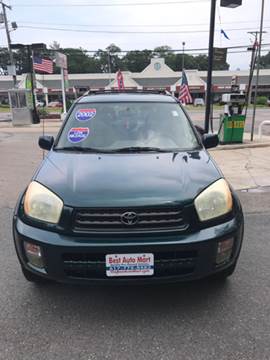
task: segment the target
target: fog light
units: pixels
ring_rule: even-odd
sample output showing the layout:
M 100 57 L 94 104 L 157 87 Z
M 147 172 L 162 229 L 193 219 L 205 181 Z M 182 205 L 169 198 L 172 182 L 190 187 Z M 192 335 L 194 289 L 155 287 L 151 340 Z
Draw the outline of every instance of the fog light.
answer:
M 24 247 L 26 255 L 27 258 L 30 264 L 36 267 L 40 268 L 44 268 L 44 264 L 43 260 L 40 246 L 28 242 L 24 242 Z
M 232 238 L 225 240 L 218 243 L 217 255 L 216 256 L 216 265 L 221 265 L 229 261 L 231 257 L 234 243 L 234 239 Z

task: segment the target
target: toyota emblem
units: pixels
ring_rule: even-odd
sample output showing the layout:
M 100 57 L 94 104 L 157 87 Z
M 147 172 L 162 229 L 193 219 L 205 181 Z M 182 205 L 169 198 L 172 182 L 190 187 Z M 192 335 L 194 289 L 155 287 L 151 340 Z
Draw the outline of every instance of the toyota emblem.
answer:
M 126 212 L 121 215 L 121 222 L 126 225 L 128 226 L 135 225 L 138 221 L 138 217 L 136 213 L 134 212 Z

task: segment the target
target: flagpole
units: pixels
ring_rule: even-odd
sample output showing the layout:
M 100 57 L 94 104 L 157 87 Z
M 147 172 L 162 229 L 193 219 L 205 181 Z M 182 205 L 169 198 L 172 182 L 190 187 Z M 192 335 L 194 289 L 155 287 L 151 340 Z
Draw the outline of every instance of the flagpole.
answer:
M 36 95 L 37 85 L 36 72 L 34 66 L 33 67 L 33 77 L 34 91 L 35 105 L 37 108 L 37 93 Z M 32 49 L 32 63 L 34 59 L 34 52 Z
M 107 85 L 110 85 L 112 80 L 111 79 L 111 74 L 112 76 L 111 71 L 111 62 L 110 55 L 110 51 L 108 51 L 108 65 L 109 79 L 109 84 Z
M 40 123 L 40 119 L 37 110 L 36 105 L 36 101 L 34 91 L 34 68 L 33 64 L 34 56 L 34 52 L 31 46 L 32 45 L 27 45 L 27 50 L 29 65 L 30 77 L 31 85 L 32 100 L 33 104 L 33 122 L 36 123 Z
M 63 107 L 63 111 L 64 115 L 65 115 L 67 111 L 66 102 L 65 84 L 64 73 L 64 69 L 65 68 L 61 67 L 61 79 L 62 93 Z

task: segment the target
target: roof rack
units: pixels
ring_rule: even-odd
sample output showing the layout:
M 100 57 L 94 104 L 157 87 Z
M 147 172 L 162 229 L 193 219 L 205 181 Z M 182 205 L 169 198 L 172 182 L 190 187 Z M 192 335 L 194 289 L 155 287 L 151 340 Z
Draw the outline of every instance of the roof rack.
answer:
M 169 91 L 162 89 L 153 89 L 149 90 L 145 89 L 106 89 L 102 90 L 98 89 L 99 90 L 90 90 L 85 93 L 84 96 L 90 95 L 103 94 L 115 94 L 124 93 L 143 94 L 161 94 L 169 96 L 173 96 L 172 95 Z

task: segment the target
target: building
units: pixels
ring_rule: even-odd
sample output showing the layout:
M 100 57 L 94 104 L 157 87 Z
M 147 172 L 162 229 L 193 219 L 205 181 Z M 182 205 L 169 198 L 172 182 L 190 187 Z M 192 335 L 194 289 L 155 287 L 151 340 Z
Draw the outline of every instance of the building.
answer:
M 134 73 L 127 71 L 123 71 L 124 82 L 125 88 L 136 89 L 166 89 L 177 95 L 181 82 L 182 73 L 174 71 L 166 64 L 164 58 L 153 58 L 148 66 L 141 73 Z M 87 74 L 69 74 L 69 87 L 67 90 L 68 97 L 73 98 L 79 96 L 89 89 L 104 89 L 117 88 L 116 74 L 100 73 L 91 73 Z M 213 71 L 213 88 L 214 98 L 217 102 L 223 93 L 230 92 L 232 77 L 236 77 L 242 90 L 245 91 L 247 87 L 249 78 L 249 70 L 244 71 Z M 61 97 L 61 81 L 60 74 L 46 75 L 37 74 L 36 79 L 37 96 L 43 98 L 47 102 L 57 99 Z M 193 98 L 204 97 L 206 87 L 207 75 L 207 71 L 187 70 L 186 71 L 191 93 Z M 270 69 L 260 70 L 259 88 L 258 95 L 265 95 L 270 98 Z M 0 75 L 0 98 L 6 98 L 8 91 L 13 85 L 11 76 Z M 24 81 L 24 74 L 17 77 L 18 83 L 18 87 L 23 87 Z M 255 76 L 252 83 L 255 84 L 256 78 Z

